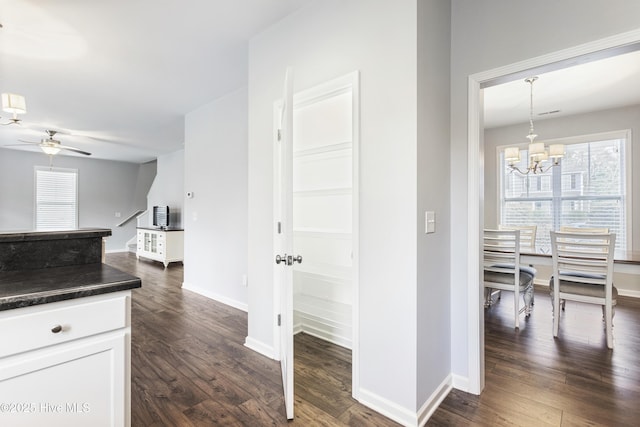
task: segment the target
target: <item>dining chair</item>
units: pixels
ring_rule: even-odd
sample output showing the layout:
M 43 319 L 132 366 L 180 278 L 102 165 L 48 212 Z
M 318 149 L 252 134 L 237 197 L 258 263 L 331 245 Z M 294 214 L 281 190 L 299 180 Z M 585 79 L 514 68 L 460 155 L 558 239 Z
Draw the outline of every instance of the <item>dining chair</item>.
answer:
M 560 226 L 560 231 L 563 232 L 575 233 L 598 234 L 604 234 L 609 233 L 609 227 L 589 227 L 567 226 Z M 560 303 L 561 308 L 564 312 L 565 308 L 565 300 L 561 298 Z
M 520 230 L 520 245 L 521 251 L 530 252 L 536 253 L 536 241 L 537 225 L 509 225 L 499 224 L 498 227 L 499 230 Z
M 613 284 L 613 262 L 616 234 L 611 232 L 605 234 L 558 232 L 551 231 L 551 239 L 553 266 L 553 275 L 549 281 L 553 312 L 553 336 L 557 338 L 559 329 L 560 308 L 565 306 L 560 300 L 567 300 L 601 305 L 605 322 L 606 338 L 608 348 L 613 348 L 613 327 L 612 322 L 618 293 Z
M 604 234 L 609 233 L 609 228 L 605 227 L 583 227 L 565 226 L 561 226 L 560 229 L 561 232 L 578 233 L 600 234 Z
M 520 230 L 495 230 L 485 229 L 483 243 L 484 270 L 483 274 L 484 278 L 483 282 L 485 297 L 485 307 L 490 307 L 493 303 L 492 296 L 493 290 L 501 290 L 512 291 L 514 295 L 514 327 L 519 329 L 520 315 L 523 311 L 526 317 L 530 316 L 533 297 L 533 282 L 536 272 L 534 268 L 520 265 Z M 524 306 L 520 307 L 520 293 L 523 297 Z

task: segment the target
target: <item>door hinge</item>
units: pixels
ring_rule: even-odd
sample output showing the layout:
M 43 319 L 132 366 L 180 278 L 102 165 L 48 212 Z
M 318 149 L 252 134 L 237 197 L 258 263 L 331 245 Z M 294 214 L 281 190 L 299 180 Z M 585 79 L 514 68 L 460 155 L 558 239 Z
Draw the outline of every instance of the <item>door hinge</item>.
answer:
M 281 129 L 277 129 L 277 140 L 280 141 L 281 141 L 282 135 Z
M 281 314 L 278 314 L 277 319 L 277 326 L 281 326 Z
M 280 234 L 282 233 L 282 226 L 281 222 L 278 222 L 277 225 L 277 233 Z

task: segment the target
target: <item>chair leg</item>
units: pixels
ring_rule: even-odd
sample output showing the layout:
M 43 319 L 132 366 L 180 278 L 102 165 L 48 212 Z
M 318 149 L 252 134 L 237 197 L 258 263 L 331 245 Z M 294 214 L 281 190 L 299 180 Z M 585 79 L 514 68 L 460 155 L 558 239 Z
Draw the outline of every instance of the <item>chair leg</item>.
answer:
M 523 297 L 525 305 L 525 316 L 528 317 L 530 316 L 532 309 L 533 302 L 534 296 L 534 291 L 532 283 L 531 285 L 526 288 L 523 294 Z
M 560 307 L 560 302 L 559 298 L 555 298 L 552 293 L 552 301 L 553 323 L 553 336 L 556 337 L 558 336 L 559 327 Z
M 613 307 L 608 305 L 604 305 L 603 307 L 605 314 L 605 325 L 607 345 L 608 349 L 613 349 L 613 330 L 612 332 Z
M 490 307 L 493 302 L 491 298 L 492 290 L 493 289 L 485 287 L 484 290 L 484 308 L 486 308 Z

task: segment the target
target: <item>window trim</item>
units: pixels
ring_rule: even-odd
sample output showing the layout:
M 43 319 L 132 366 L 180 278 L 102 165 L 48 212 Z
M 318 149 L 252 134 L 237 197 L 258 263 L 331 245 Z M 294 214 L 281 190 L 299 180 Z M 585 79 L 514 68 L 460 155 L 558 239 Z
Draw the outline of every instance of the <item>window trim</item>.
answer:
M 33 195 L 33 229 L 38 231 L 37 224 L 38 204 L 37 199 L 38 189 L 38 180 L 37 175 L 38 171 L 46 171 L 59 172 L 74 173 L 76 177 L 75 182 L 75 221 L 74 228 L 77 229 L 79 222 L 79 193 L 78 188 L 79 174 L 78 169 L 70 168 L 64 168 L 45 166 L 34 166 Z
M 545 143 L 545 145 L 556 144 L 562 144 L 567 145 L 614 139 L 625 139 L 625 205 L 624 209 L 626 218 L 626 251 L 634 250 L 633 243 L 633 202 L 632 197 L 633 193 L 632 166 L 633 155 L 632 150 L 633 145 L 631 129 L 618 130 L 586 134 L 567 137 L 555 138 L 537 141 Z M 502 198 L 504 181 L 504 177 L 501 171 L 502 166 L 500 157 L 505 148 L 511 146 L 515 146 L 525 150 L 528 146 L 528 141 L 516 144 L 505 144 L 496 146 L 496 153 L 495 151 L 497 171 L 496 190 L 496 222 L 500 223 L 502 212 Z

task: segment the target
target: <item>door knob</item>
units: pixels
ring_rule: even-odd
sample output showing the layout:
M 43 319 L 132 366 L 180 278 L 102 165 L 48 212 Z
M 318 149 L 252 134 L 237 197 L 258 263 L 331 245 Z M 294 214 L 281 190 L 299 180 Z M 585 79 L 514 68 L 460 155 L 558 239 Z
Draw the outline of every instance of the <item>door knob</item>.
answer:
M 286 258 L 287 260 L 287 255 L 285 254 L 283 255 L 276 255 L 275 260 L 276 264 L 285 263 L 283 264 L 287 265 Z
M 294 263 L 296 262 L 300 264 L 302 263 L 302 256 L 300 255 L 298 255 L 293 257 L 293 261 Z

